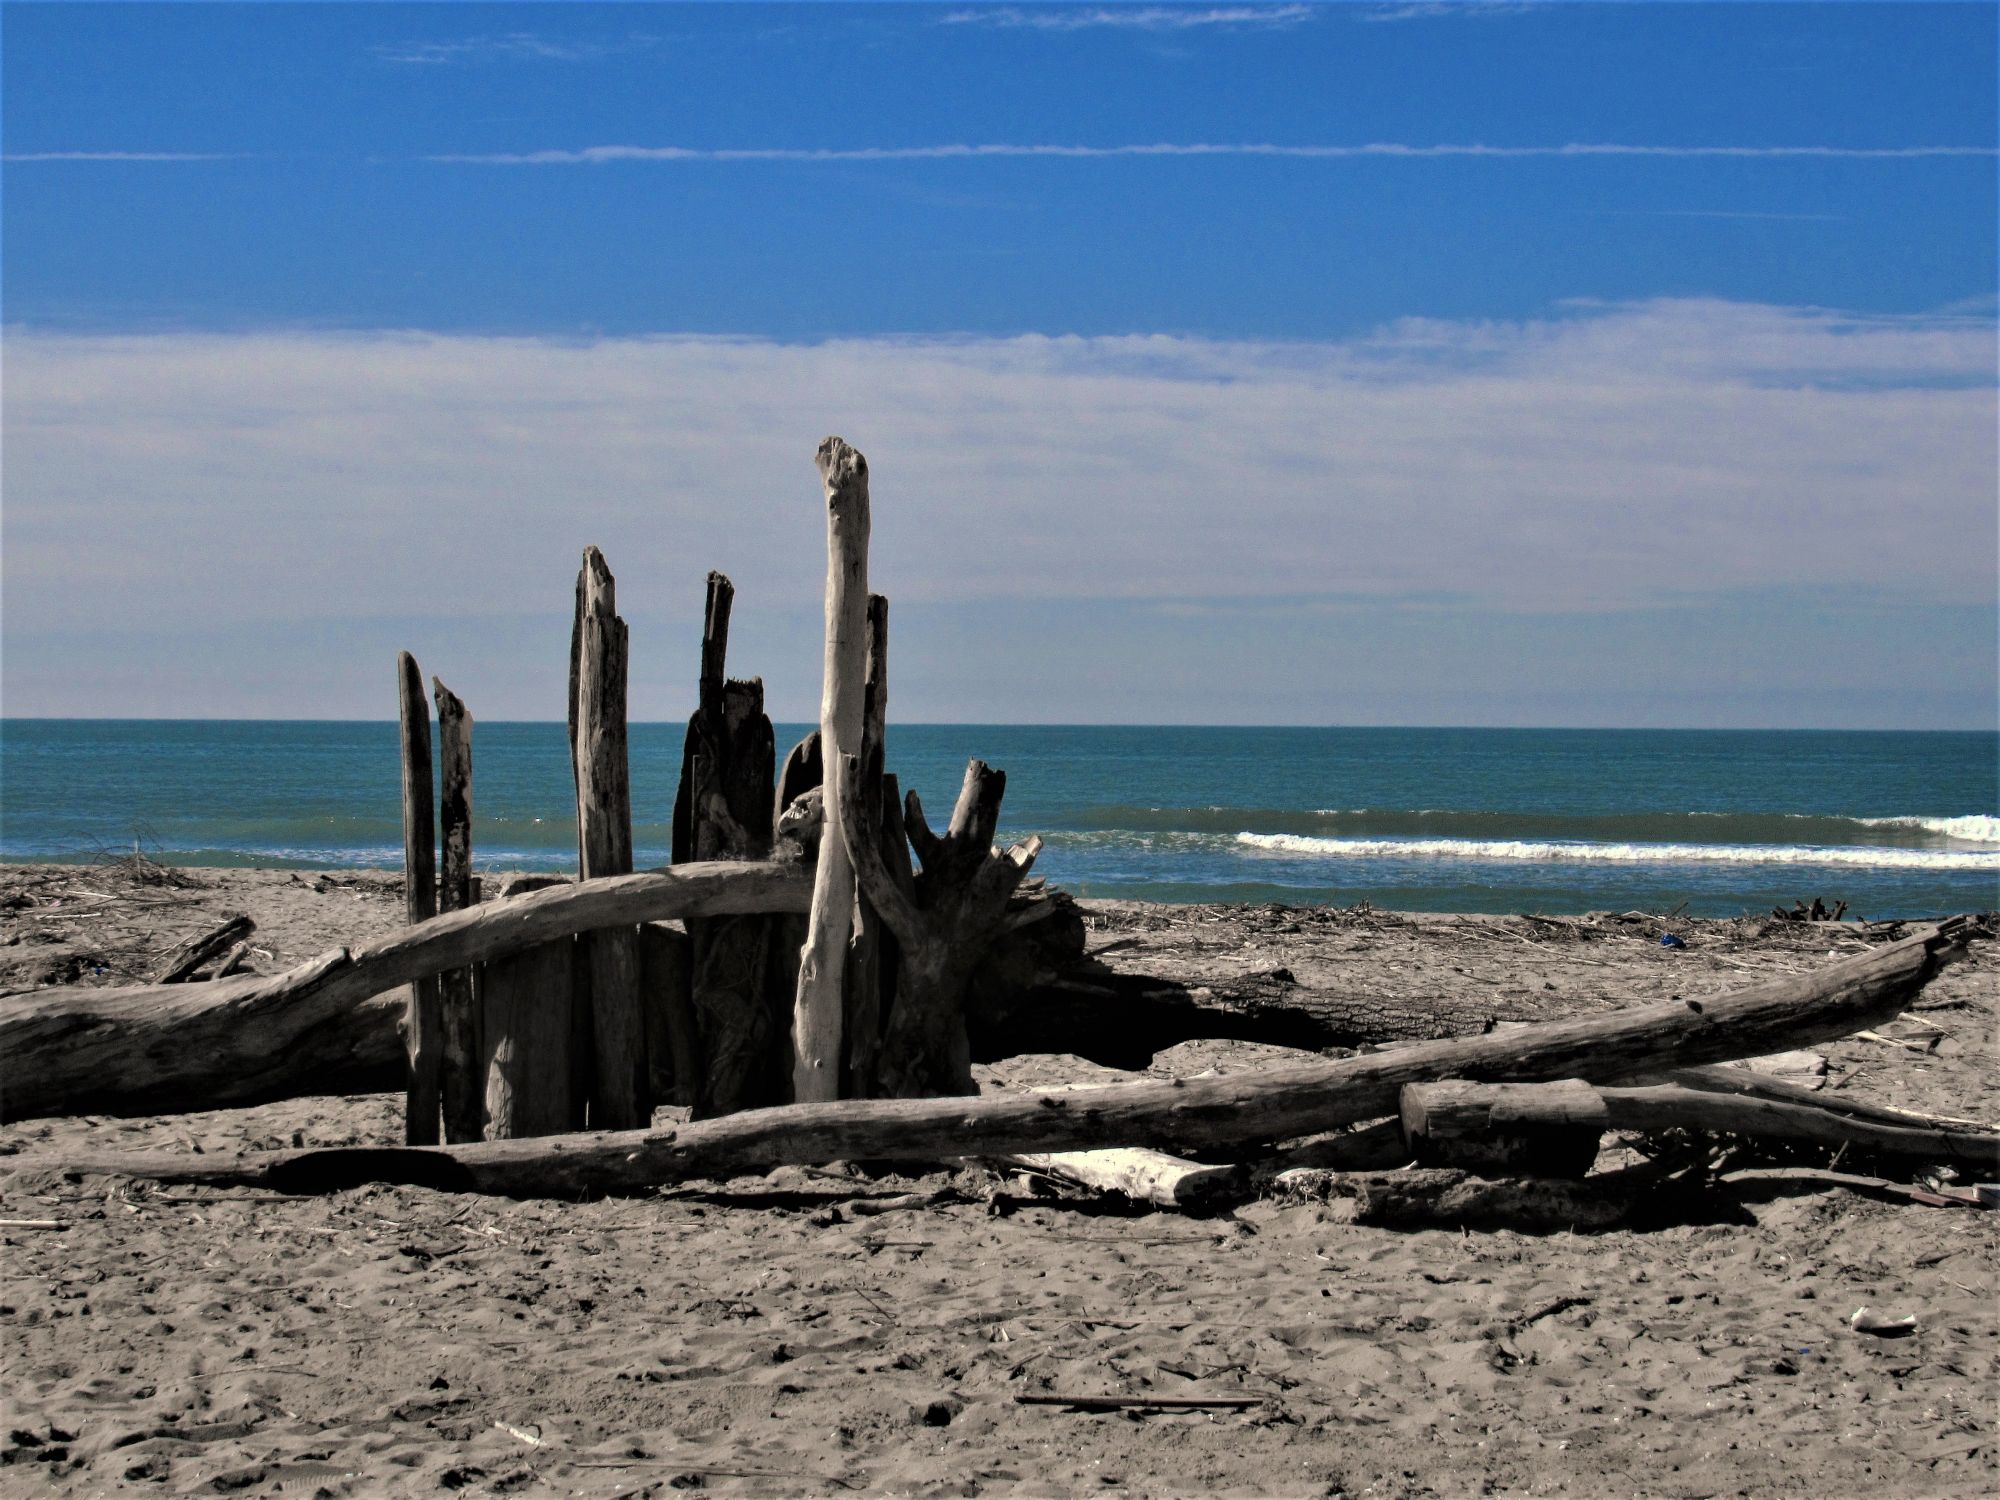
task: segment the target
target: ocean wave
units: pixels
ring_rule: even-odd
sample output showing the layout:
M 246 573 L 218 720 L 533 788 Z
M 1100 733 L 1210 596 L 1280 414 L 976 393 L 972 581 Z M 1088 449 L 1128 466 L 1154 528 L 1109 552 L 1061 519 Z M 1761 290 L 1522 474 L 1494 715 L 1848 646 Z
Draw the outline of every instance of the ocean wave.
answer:
M 1873 827 L 1913 828 L 1939 834 L 1958 841 L 2000 845 L 2000 816 L 1969 814 L 1952 817 L 1926 817 L 1908 816 L 1855 819 L 1861 824 Z
M 1783 864 L 1950 870 L 1982 870 L 2000 874 L 2000 852 L 1913 849 L 1886 847 L 1830 847 L 1766 844 L 1747 845 L 1448 839 L 1346 839 L 1306 835 L 1241 832 L 1236 835 L 1238 845 L 1267 852 L 1329 858 L 1397 858 L 1635 864 Z

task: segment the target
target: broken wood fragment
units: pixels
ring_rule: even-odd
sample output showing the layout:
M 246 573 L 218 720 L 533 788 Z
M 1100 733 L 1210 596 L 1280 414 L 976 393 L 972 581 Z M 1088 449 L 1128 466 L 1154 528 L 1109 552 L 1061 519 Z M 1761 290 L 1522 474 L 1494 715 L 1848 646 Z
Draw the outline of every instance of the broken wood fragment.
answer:
M 255 923 L 247 914 L 232 914 L 216 927 L 181 942 L 170 951 L 156 970 L 155 984 L 175 984 L 187 982 L 201 967 L 246 938 L 255 930 Z

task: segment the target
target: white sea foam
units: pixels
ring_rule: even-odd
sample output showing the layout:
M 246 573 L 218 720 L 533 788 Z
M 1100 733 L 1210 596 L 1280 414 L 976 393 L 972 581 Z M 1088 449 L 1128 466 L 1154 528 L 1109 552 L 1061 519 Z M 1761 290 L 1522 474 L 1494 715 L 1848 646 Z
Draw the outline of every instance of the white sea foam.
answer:
M 1732 845 L 1526 840 L 1419 839 L 1348 839 L 1286 834 L 1242 833 L 1236 835 L 1237 844 L 1270 852 L 1331 858 L 1411 858 L 1596 863 L 1762 863 L 1954 870 L 1985 870 L 2000 875 L 2000 851 L 1942 850 L 1784 845 Z
M 1953 817 L 1928 817 L 1910 816 L 1862 818 L 1855 821 L 1871 826 L 1918 828 L 1960 841 L 2000 845 L 2000 816 L 1970 814 Z

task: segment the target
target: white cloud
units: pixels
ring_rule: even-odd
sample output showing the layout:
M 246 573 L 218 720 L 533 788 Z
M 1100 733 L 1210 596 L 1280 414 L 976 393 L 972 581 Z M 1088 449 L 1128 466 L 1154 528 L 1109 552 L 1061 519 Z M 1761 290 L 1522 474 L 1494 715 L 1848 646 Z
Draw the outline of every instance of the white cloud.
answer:
M 0 162 L 11 163 L 100 162 L 109 163 L 179 163 L 235 161 L 253 159 L 246 154 L 119 150 L 96 151 L 64 150 L 60 151 L 9 153 L 0 156 Z
M 1434 159 L 1441 158 L 1515 159 L 1619 157 L 1685 159 L 1908 159 L 2000 156 L 2000 147 L 1951 145 L 1868 147 L 1825 145 L 1655 145 L 1606 143 L 1572 143 L 1541 145 L 1425 144 L 1382 142 L 1352 144 L 1162 143 L 1093 146 L 1020 143 L 946 143 L 922 145 L 825 148 L 601 145 L 501 153 L 444 153 L 422 158 L 436 163 L 499 166 L 596 165 L 615 163 L 765 162 L 833 163 L 1020 158 L 1082 159 L 1127 158 L 1255 157 L 1310 160 L 1374 158 Z
M 589 61 L 650 46 L 655 39 L 638 35 L 614 41 L 550 39 L 528 31 L 448 40 L 378 44 L 372 51 L 379 60 L 397 64 L 430 66 L 503 61 L 544 61 L 575 62 Z
M 1498 611 L 1643 607 L 1743 589 L 1837 598 L 1882 593 L 1917 604 L 1990 604 L 1994 594 L 1995 401 L 1992 321 L 1976 317 L 1874 317 L 1707 301 L 1573 309 L 1527 324 L 1409 320 L 1347 342 L 1283 344 L 1164 337 L 838 340 L 811 345 L 685 336 L 569 343 L 525 338 L 290 333 L 75 336 L 15 329 L 7 337 L 5 580 L 9 618 L 43 630 L 508 611 L 559 610 L 581 545 L 605 546 L 629 610 L 684 606 L 707 567 L 729 571 L 749 601 L 813 601 L 824 569 L 812 448 L 836 430 L 869 453 L 875 481 L 875 586 L 902 601 L 1444 596 Z
M 1279 29 L 1300 25 L 1312 18 L 1315 7 L 1305 4 L 1281 4 L 1264 6 L 1211 6 L 1178 5 L 1158 6 L 992 6 L 951 12 L 940 18 L 940 24 L 1066 32 L 1104 28 L 1176 32 L 1200 29 Z

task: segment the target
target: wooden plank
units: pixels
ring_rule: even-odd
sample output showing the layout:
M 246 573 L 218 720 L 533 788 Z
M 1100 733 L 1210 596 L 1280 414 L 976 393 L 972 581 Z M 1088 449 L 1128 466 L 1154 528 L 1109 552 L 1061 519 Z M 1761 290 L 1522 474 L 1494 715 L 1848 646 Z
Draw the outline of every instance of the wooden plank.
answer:
M 614 580 L 600 550 L 587 547 L 578 581 L 579 613 L 572 654 L 575 665 L 573 764 L 576 784 L 581 876 L 585 881 L 632 872 L 631 810 L 626 718 L 627 628 L 616 612 Z M 598 931 L 585 939 L 582 952 L 589 974 L 589 1027 L 592 1059 L 588 1120 L 594 1129 L 629 1129 L 645 1124 L 651 1113 L 649 1071 L 641 1006 L 638 938 L 635 929 Z
M 439 818 L 442 855 L 438 905 L 443 912 L 462 911 L 475 903 L 472 868 L 472 737 L 474 721 L 463 702 L 434 675 L 432 685 L 437 714 L 440 773 Z M 483 1112 L 478 1031 L 473 969 L 454 969 L 438 975 L 441 1023 L 441 1090 L 444 1138 L 454 1144 L 480 1139 Z
M 842 1056 L 843 978 L 855 896 L 855 877 L 842 827 L 842 788 L 846 761 L 861 750 L 866 666 L 867 553 L 871 522 L 867 464 L 863 455 L 836 436 L 821 443 L 816 457 L 824 485 L 828 522 L 828 559 L 823 690 L 820 728 L 823 759 L 827 774 L 825 821 L 793 1013 L 794 1097 L 801 1102 L 822 1102 L 838 1097 Z
M 437 915 L 434 799 L 429 710 L 418 665 L 407 650 L 398 655 L 402 803 L 406 913 L 412 925 Z M 432 1145 L 440 1140 L 440 1074 L 442 1058 L 442 1021 L 438 980 L 433 975 L 412 981 L 408 996 L 405 1038 L 409 1067 L 406 1102 L 405 1138 L 408 1145 Z

